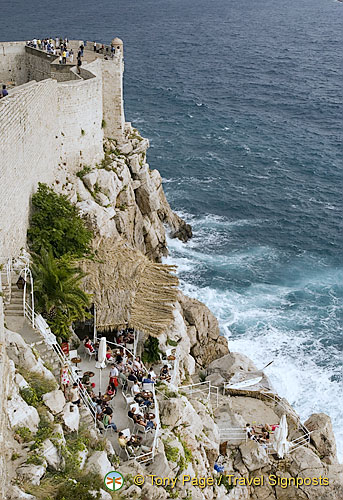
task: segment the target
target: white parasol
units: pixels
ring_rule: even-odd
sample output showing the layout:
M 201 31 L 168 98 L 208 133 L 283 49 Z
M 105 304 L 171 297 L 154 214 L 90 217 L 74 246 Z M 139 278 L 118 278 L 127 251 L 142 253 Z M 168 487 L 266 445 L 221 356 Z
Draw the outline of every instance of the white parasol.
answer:
M 101 376 L 102 368 L 103 370 L 106 366 L 106 354 L 107 350 L 106 337 L 102 337 L 100 341 L 98 352 L 98 360 L 96 363 L 95 367 L 99 369 L 99 392 L 101 392 Z
M 287 441 L 288 429 L 286 415 L 284 414 L 281 418 L 279 426 L 275 431 L 274 435 L 274 439 L 273 446 L 279 457 L 282 458 L 288 453 L 290 445 L 289 441 Z

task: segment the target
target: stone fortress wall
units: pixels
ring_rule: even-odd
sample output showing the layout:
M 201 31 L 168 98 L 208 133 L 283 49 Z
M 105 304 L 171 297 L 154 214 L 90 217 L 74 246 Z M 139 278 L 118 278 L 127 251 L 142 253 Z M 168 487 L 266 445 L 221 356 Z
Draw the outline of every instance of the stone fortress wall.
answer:
M 8 42 L 0 43 L 0 83 L 8 84 L 9 96 L 0 100 L 0 256 L 1 262 L 18 254 L 25 243 L 29 212 L 30 197 L 36 189 L 39 182 L 52 182 L 56 176 L 57 169 L 63 165 L 72 171 L 78 170 L 85 165 L 93 165 L 103 158 L 103 135 L 122 141 L 125 123 L 122 90 L 123 68 L 123 49 L 121 40 L 117 40 L 119 50 L 114 58 L 106 60 L 93 52 L 92 44 L 87 48 L 79 76 L 74 65 L 58 65 L 58 57 L 49 55 L 42 51 L 26 46 L 25 42 Z M 78 42 L 71 42 L 74 46 L 75 60 Z

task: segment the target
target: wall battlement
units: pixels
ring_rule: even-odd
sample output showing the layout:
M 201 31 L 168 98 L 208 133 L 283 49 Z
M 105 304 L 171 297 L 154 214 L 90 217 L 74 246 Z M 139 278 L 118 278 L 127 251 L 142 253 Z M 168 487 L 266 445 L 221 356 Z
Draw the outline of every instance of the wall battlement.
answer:
M 2 259 L 17 255 L 25 244 L 28 223 L 30 199 L 39 182 L 51 183 L 55 179 L 58 166 L 65 166 L 73 173 L 86 165 L 93 165 L 103 159 L 103 142 L 104 136 L 116 139 L 119 143 L 123 141 L 125 122 L 123 104 L 123 72 L 124 68 L 122 43 L 113 58 L 107 58 L 86 48 L 80 74 L 77 73 L 75 65 L 70 64 L 62 65 L 58 63 L 58 57 L 50 55 L 43 51 L 27 46 L 25 42 L 0 42 L 0 82 L 8 85 L 9 95 L 0 101 L 0 255 Z M 72 41 L 71 45 L 76 52 L 80 42 Z

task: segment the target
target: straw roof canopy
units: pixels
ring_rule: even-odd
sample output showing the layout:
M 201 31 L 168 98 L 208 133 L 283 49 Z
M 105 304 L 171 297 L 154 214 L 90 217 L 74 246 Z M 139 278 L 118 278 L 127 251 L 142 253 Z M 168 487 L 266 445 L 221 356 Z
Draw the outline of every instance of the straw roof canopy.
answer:
M 96 258 L 92 261 L 86 261 L 82 262 L 82 268 L 87 274 L 83 282 L 84 291 L 93 294 L 93 301 L 96 307 L 96 325 L 98 329 L 103 331 L 128 327 L 156 336 L 160 335 L 169 325 L 173 319 L 173 304 L 176 300 L 177 294 L 178 278 L 171 273 L 176 271 L 176 267 L 152 262 L 140 252 L 131 248 L 128 244 L 121 239 L 115 238 L 99 238 L 95 243 Z

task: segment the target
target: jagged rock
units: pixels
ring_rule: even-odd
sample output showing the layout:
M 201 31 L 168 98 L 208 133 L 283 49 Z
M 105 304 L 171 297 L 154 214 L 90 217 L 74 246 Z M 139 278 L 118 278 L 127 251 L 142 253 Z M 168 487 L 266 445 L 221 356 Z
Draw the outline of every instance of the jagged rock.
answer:
M 337 459 L 336 444 L 330 417 L 322 412 L 318 414 L 312 414 L 305 423 L 306 428 L 311 432 L 311 441 L 317 450 L 323 461 L 330 464 L 337 463 Z
M 164 488 L 160 487 L 154 486 L 148 483 L 145 483 L 141 491 L 141 500 L 166 500 L 168 497 L 167 493 Z
M 182 313 L 186 322 L 190 325 L 196 327 L 196 343 L 192 345 L 191 354 L 200 366 L 206 366 L 214 360 L 228 354 L 228 344 L 226 339 L 220 335 L 220 333 L 217 319 L 215 317 L 205 305 L 195 299 L 190 298 L 179 292 L 178 296 L 178 300 L 182 308 Z
M 211 382 L 211 385 L 221 388 L 224 386 L 225 380 L 220 373 L 212 373 L 212 374 L 207 376 L 205 380 Z
M 55 439 L 59 446 L 61 446 L 61 447 L 66 445 L 66 442 L 63 429 L 61 424 L 56 424 L 54 428 L 53 438 Z
M 105 442 L 105 449 L 108 455 L 114 455 L 116 454 L 112 444 L 110 440 L 108 439 L 106 439 Z
M 141 185 L 141 182 L 138 180 L 136 180 L 132 182 L 132 189 L 134 190 L 138 189 Z
M 77 203 L 77 207 L 82 215 L 88 215 L 93 225 L 94 229 L 102 236 L 110 237 L 113 236 L 119 236 L 114 219 L 115 211 L 113 207 L 106 208 L 99 205 L 92 199 Z
M 294 476 L 299 475 L 305 477 L 312 477 L 316 476 L 323 475 L 324 469 L 323 465 L 320 459 L 313 451 L 308 448 L 304 447 L 300 447 L 291 453 L 292 462 L 289 468 L 289 472 Z
M 143 215 L 146 214 L 150 214 L 153 212 L 157 211 L 160 207 L 159 197 L 156 191 L 152 189 L 150 177 L 142 174 L 138 177 L 141 182 L 140 187 L 135 190 L 135 194 L 137 203 Z
M 68 430 L 72 432 L 74 431 L 78 431 L 80 418 L 79 410 L 77 405 L 73 405 L 73 404 L 69 402 L 65 406 L 63 410 L 63 419 L 65 426 Z
M 21 477 L 24 481 L 28 481 L 34 485 L 39 485 L 40 483 L 41 478 L 42 478 L 46 471 L 46 464 L 40 465 L 36 465 L 31 464 L 27 465 L 24 465 L 17 469 L 17 475 Z
M 24 340 L 21 335 L 15 332 L 9 330 L 5 328 L 6 349 L 8 357 L 14 362 L 16 366 L 19 366 L 24 369 L 31 372 L 38 373 L 42 375 L 49 380 L 55 380 L 54 374 L 44 366 L 40 356 L 37 360 L 33 353 L 31 348 Z
M 118 149 L 122 154 L 127 155 L 132 152 L 133 148 L 131 142 L 128 141 L 128 142 L 118 145 Z
M 122 183 L 119 179 L 115 172 L 102 169 L 98 171 L 97 184 L 101 192 L 105 194 L 109 198 L 110 202 L 115 203 L 118 194 L 122 188 Z
M 58 389 L 55 390 L 48 393 L 44 394 L 42 398 L 44 403 L 51 411 L 54 415 L 58 415 L 57 414 L 62 412 L 66 402 L 64 395 L 62 391 Z
M 232 352 L 218 359 L 213 361 L 208 367 L 208 371 L 210 374 L 219 372 L 223 375 L 225 374 L 229 377 L 240 371 L 245 372 L 253 371 L 257 371 L 257 368 L 249 358 L 242 354 Z
M 178 427 L 182 425 L 191 425 L 194 434 L 199 434 L 203 430 L 203 426 L 202 422 L 200 418 L 197 414 L 190 402 L 184 397 L 178 398 L 172 398 L 168 400 L 163 401 L 161 408 L 161 419 L 163 424 L 168 426 L 172 428 Z
M 90 191 L 93 191 L 98 178 L 98 175 L 99 171 L 97 170 L 95 170 L 87 174 L 82 177 L 83 182 L 87 187 Z
M 42 454 L 44 457 L 47 463 L 49 468 L 53 470 L 58 470 L 59 466 L 61 462 L 61 457 L 59 454 L 58 450 L 54 444 L 49 440 L 51 439 L 47 439 L 43 442 L 42 447 Z
M 14 485 L 11 485 L 10 491 L 6 498 L 8 499 L 6 500 L 36 500 L 36 497 L 32 495 L 28 494 L 21 490 L 18 486 Z
M 26 381 L 22 375 L 18 373 L 16 373 L 15 376 L 15 382 L 19 388 L 19 389 L 23 389 L 29 387 L 28 383 Z
M 139 156 L 138 154 L 134 154 L 129 157 L 129 167 L 133 175 L 134 174 L 139 174 L 141 167 L 139 160 Z
M 125 498 L 132 500 L 137 500 L 140 498 L 141 490 L 139 487 L 133 484 L 127 489 L 122 491 L 121 494 L 122 497 Z
M 89 472 L 93 472 L 99 474 L 103 478 L 106 474 L 112 470 L 112 466 L 108 459 L 105 451 L 95 451 L 90 457 L 87 462 L 85 470 Z
M 82 449 L 84 450 L 79 451 L 77 455 L 78 457 L 79 463 L 79 467 L 81 471 L 84 467 L 88 456 L 88 449 L 86 448 Z
M 76 191 L 78 194 L 80 199 L 83 201 L 93 198 L 89 190 L 87 189 L 86 188 L 84 184 L 80 178 L 76 178 Z
M 7 413 L 11 427 L 15 429 L 15 428 L 20 427 L 27 427 L 33 433 L 37 432 L 40 419 L 37 410 L 33 407 L 28 405 L 21 397 L 18 392 L 14 391 L 10 400 L 7 401 Z
M 245 465 L 249 471 L 253 471 L 260 468 L 264 467 L 269 464 L 268 456 L 266 450 L 256 442 L 249 439 L 246 443 L 240 445 L 239 448 L 241 453 L 242 459 Z
M 149 147 L 149 140 L 145 138 L 144 138 L 134 150 L 133 153 L 135 154 L 139 154 L 146 151 Z
M 104 193 L 100 192 L 98 192 L 95 196 L 96 202 L 105 207 L 106 207 L 110 204 L 110 200 L 109 199 Z

